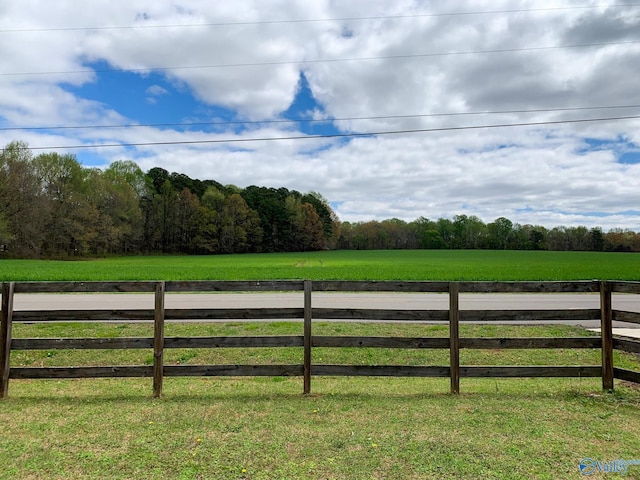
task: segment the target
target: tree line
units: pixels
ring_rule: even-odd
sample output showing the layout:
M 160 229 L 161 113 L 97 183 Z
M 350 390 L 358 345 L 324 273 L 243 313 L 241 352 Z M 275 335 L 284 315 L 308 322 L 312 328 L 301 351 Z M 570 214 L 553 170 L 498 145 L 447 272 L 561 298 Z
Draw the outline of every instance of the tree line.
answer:
M 412 222 L 395 219 L 354 223 L 345 222 L 341 223 L 341 235 L 338 242 L 338 248 L 345 249 L 482 249 L 592 251 L 640 252 L 640 234 L 628 229 L 613 229 L 605 233 L 600 227 L 588 228 L 583 226 L 571 227 L 560 226 L 549 229 L 539 225 L 519 224 L 502 217 L 486 224 L 476 216 L 457 215 L 450 219 L 430 220 L 422 217 Z
M 74 155 L 53 153 L 34 154 L 25 143 L 17 141 L 8 144 L 0 153 L 0 255 L 24 258 L 62 258 L 87 256 L 148 254 L 155 253 L 207 254 L 302 251 L 329 249 L 510 249 L 551 250 L 640 251 L 640 235 L 630 230 L 612 230 L 606 233 L 599 228 L 561 227 L 550 229 L 540 226 L 515 224 L 503 217 L 487 224 L 474 216 L 458 215 L 450 219 L 430 220 L 422 217 L 410 223 L 397 219 L 353 223 L 340 221 L 325 198 L 318 192 L 302 193 L 284 188 L 253 186 L 242 188 L 209 180 L 192 179 L 186 175 L 155 167 L 144 173 L 135 162 L 124 160 L 114 162 L 105 170 L 83 167 Z
M 232 185 L 224 185 L 212 180 L 203 181 L 155 167 L 144 173 L 134 161 L 115 161 L 105 170 L 84 167 L 71 154 L 43 153 L 35 156 L 24 142 L 11 142 L 0 153 L 0 249 L 6 257 L 58 258 L 118 254 L 172 253 L 199 254 L 299 251 L 335 248 L 339 233 L 339 221 L 329 204 L 319 193 L 311 192 L 303 194 L 294 190 L 253 186 L 242 189 Z

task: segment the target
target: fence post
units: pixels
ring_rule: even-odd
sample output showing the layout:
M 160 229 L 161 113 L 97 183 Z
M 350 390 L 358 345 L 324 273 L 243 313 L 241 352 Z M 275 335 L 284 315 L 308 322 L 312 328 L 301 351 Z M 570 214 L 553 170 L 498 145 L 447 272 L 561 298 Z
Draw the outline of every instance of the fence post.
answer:
M 164 322 L 165 318 L 164 300 L 165 288 L 165 281 L 156 283 L 155 294 L 154 319 L 154 352 L 153 375 L 153 394 L 154 398 L 158 398 L 162 395 L 163 375 Z
M 604 281 L 600 281 L 600 288 L 601 325 L 601 339 L 602 343 L 601 347 L 602 353 L 602 384 L 604 390 L 613 390 L 614 386 L 613 357 L 612 315 L 612 294 L 611 283 Z
M 449 283 L 449 317 L 450 339 L 450 381 L 451 385 L 450 389 L 452 394 L 459 394 L 460 363 L 459 354 L 459 285 L 456 281 Z
M 8 396 L 8 392 L 10 369 L 10 359 L 12 336 L 11 332 L 12 328 L 13 305 L 14 289 L 14 282 L 5 283 L 2 286 L 1 308 L 0 315 L 0 398 L 4 399 Z
M 304 280 L 304 318 L 303 339 L 304 351 L 303 356 L 304 370 L 303 374 L 304 378 L 303 394 L 309 394 L 311 390 L 311 357 L 312 317 L 311 299 L 312 287 L 312 280 Z

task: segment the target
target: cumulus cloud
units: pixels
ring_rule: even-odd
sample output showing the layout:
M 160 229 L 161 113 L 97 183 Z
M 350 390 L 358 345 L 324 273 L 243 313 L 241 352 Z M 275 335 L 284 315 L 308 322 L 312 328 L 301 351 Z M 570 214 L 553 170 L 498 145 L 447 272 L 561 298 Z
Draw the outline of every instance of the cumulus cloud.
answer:
M 123 157 L 137 161 L 144 170 L 156 166 L 243 187 L 253 184 L 319 191 L 333 203 L 340 218 L 352 221 L 389 218 L 448 217 L 463 213 L 490 221 L 502 215 L 521 223 L 579 225 L 640 229 L 640 120 L 632 118 L 620 121 L 475 129 L 465 127 L 640 115 L 640 107 L 579 110 L 588 108 L 640 105 L 637 83 L 640 63 L 640 8 L 611 1 L 586 8 L 569 0 L 530 2 L 516 6 L 507 0 L 448 2 L 411 0 L 334 2 L 330 1 L 250 0 L 211 3 L 205 0 L 167 2 L 94 0 L 89 9 L 69 0 L 4 3 L 0 17 L 0 70 L 0 143 L 19 138 L 36 145 L 70 145 L 99 143 L 210 142 L 200 144 L 154 145 L 90 151 L 106 164 Z M 146 98 L 159 110 L 176 86 L 192 95 L 204 110 L 224 109 L 234 121 L 280 120 L 295 100 L 302 72 L 318 105 L 299 112 L 300 118 L 333 119 L 332 127 L 343 133 L 436 130 L 392 135 L 371 135 L 349 139 L 289 139 L 304 136 L 297 124 L 274 123 L 219 126 L 214 134 L 198 126 L 187 130 L 159 128 L 52 130 L 6 130 L 10 128 L 50 125 L 98 125 L 138 123 L 134 115 L 121 113 L 116 106 L 84 97 L 79 87 L 95 84 L 107 69 L 133 70 L 141 80 L 153 72 L 165 80 L 145 87 Z M 251 139 L 280 137 L 289 140 L 247 141 Z M 74 150 L 82 161 L 85 152 Z
M 166 89 L 159 85 L 153 84 L 144 91 L 147 95 L 146 99 L 147 103 L 153 104 L 157 103 L 158 98 L 169 93 Z
M 164 88 L 158 85 L 152 85 L 146 89 L 146 93 L 151 96 L 160 96 L 168 94 L 168 91 Z

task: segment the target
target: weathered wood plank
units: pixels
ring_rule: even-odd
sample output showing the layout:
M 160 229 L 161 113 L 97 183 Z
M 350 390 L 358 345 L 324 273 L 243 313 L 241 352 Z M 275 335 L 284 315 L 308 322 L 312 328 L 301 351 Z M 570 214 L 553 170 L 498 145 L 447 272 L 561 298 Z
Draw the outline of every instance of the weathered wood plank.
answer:
M 602 366 L 602 384 L 604 390 L 612 390 L 614 386 L 613 367 L 614 369 L 613 348 L 612 323 L 613 312 L 612 314 L 612 295 L 611 284 L 607 282 L 601 282 L 600 287 L 601 323 L 601 334 L 602 344 L 601 348 Z
M 624 281 L 613 281 L 608 283 L 611 283 L 612 292 L 621 293 L 640 294 L 640 282 Z
M 226 319 L 231 320 L 258 319 L 303 319 L 304 315 L 304 308 L 256 308 L 252 309 L 248 308 L 222 308 L 220 309 L 165 309 L 165 320 L 222 320 Z
M 638 384 L 640 384 L 640 372 L 633 371 L 619 368 L 614 368 L 614 378 Z
M 613 337 L 613 349 L 624 351 L 629 353 L 633 353 L 640 354 L 640 340 L 634 340 L 623 338 L 617 337 Z
M 154 310 L 147 309 L 125 310 L 110 310 L 51 310 L 45 311 L 35 310 L 15 311 L 14 316 L 14 322 L 43 322 L 114 321 L 154 321 Z M 302 319 L 304 314 L 303 308 L 269 308 L 247 309 L 165 309 L 165 320 L 225 320 L 260 319 Z
M 357 348 L 361 347 L 372 348 L 400 348 L 423 349 L 449 349 L 449 339 L 440 337 L 426 338 L 418 337 L 414 338 L 406 337 L 373 337 L 351 336 L 312 336 L 312 347 L 336 347 Z
M 154 338 L 130 337 L 122 337 L 118 338 L 49 338 L 27 339 L 13 339 L 10 347 L 14 350 L 64 350 L 87 349 L 152 349 L 154 345 Z M 249 348 L 272 347 L 303 347 L 303 336 L 256 336 L 254 337 L 168 337 L 164 339 L 164 348 L 174 349 L 179 348 Z
M 218 336 L 216 337 L 167 337 L 164 344 L 164 348 L 241 348 L 281 347 L 303 347 L 303 336 L 267 336 L 235 337 Z
M 400 321 L 415 321 L 419 322 L 426 321 L 433 321 L 448 322 L 448 310 L 406 310 L 366 309 L 344 308 L 312 308 L 313 319 L 369 320 Z
M 16 367 L 11 369 L 10 379 L 81 378 L 132 377 L 151 377 L 153 373 L 153 366 L 106 366 L 102 367 Z M 600 366 L 567 366 L 523 367 L 501 366 L 460 366 L 461 377 L 600 377 L 601 370 Z M 164 366 L 164 376 L 303 376 L 303 364 L 299 365 L 240 365 Z M 314 376 L 390 376 L 413 377 L 449 377 L 450 368 L 446 366 L 378 366 L 344 365 L 314 365 Z
M 8 395 L 8 390 L 10 375 L 10 361 L 12 341 L 13 305 L 15 285 L 12 281 L 1 285 L 0 318 L 0 398 L 5 399 Z
M 133 337 L 120 337 L 118 338 L 84 338 L 12 339 L 11 350 L 61 350 L 84 349 L 153 349 L 153 338 Z M 350 348 L 449 349 L 450 338 L 442 337 L 373 337 L 351 336 L 313 336 L 311 340 L 312 347 Z M 165 337 L 164 348 L 243 348 L 304 347 L 303 336 L 263 336 L 241 337 L 214 336 L 216 337 Z M 460 348 L 477 349 L 542 349 L 565 348 L 577 349 L 600 348 L 601 341 L 599 337 L 554 338 L 543 337 L 539 338 L 470 338 L 461 337 Z M 614 338 L 614 348 L 640 353 L 640 342 Z
M 15 379 L 50 379 L 73 378 L 98 378 L 121 377 L 153 377 L 153 366 L 101 366 L 99 367 L 16 367 L 11 369 L 10 378 Z
M 613 310 L 612 314 L 613 316 L 613 320 L 623 322 L 638 324 L 640 324 L 640 313 L 636 312 L 632 312 L 616 310 Z
M 14 311 L 13 322 L 48 322 L 103 321 L 128 321 L 153 320 L 153 310 L 114 310 L 84 310 Z M 571 309 L 563 310 L 460 310 L 460 321 L 496 322 L 507 321 L 522 321 L 595 320 L 600 319 L 600 311 L 596 309 Z M 424 322 L 428 321 L 449 322 L 449 310 L 412 310 L 332 308 L 312 308 L 313 319 L 324 319 L 406 321 Z M 304 308 L 272 308 L 246 309 L 165 309 L 165 320 L 213 320 L 274 319 L 302 319 L 304 315 Z M 618 318 L 626 314 L 619 312 Z M 628 317 L 634 321 L 633 314 Z
M 574 281 L 572 282 L 459 282 L 459 290 L 463 292 L 492 293 L 527 292 L 536 293 L 563 293 L 598 292 L 598 281 Z M 121 281 L 119 282 L 17 282 L 15 293 L 41 293 L 74 292 L 96 293 L 101 292 L 155 292 L 155 281 Z M 270 281 L 174 281 L 166 282 L 166 292 L 279 291 L 300 291 L 304 289 L 304 280 L 272 280 Z M 404 282 L 392 281 L 313 281 L 313 291 L 382 291 L 448 293 L 448 282 L 413 281 Z M 640 282 L 612 282 L 616 292 L 640 293 Z
M 154 312 L 154 338 L 153 349 L 154 353 L 153 368 L 153 394 L 154 398 L 158 398 L 162 395 L 163 377 L 164 351 L 164 331 L 165 309 L 165 282 L 158 282 L 155 289 Z
M 154 318 L 154 311 L 149 309 L 129 310 L 118 310 L 111 309 L 107 310 L 49 310 L 45 311 L 35 310 L 14 311 L 14 322 L 23 322 L 27 323 L 36 322 L 53 322 L 104 321 L 152 321 Z
M 461 377 L 565 377 L 601 377 L 602 370 L 600 366 L 460 366 Z
M 379 366 L 381 365 L 314 365 L 313 376 L 373 376 L 396 377 L 449 377 L 450 373 L 450 366 L 413 366 L 391 365 Z
M 154 293 L 156 282 L 150 281 L 138 281 L 104 282 L 97 281 L 87 282 L 63 282 L 54 281 L 50 282 L 16 282 L 15 293 L 115 293 L 122 293 L 126 292 L 133 293 Z
M 487 293 L 579 293 L 598 292 L 598 281 L 542 281 L 540 282 L 459 282 L 459 291 L 464 292 Z M 90 293 L 107 292 L 154 292 L 156 282 L 151 281 L 89 282 L 16 282 L 15 293 L 45 293 L 68 292 Z M 238 291 L 300 291 L 304 289 L 304 280 L 272 280 L 268 281 L 166 281 L 166 292 L 215 292 Z M 313 281 L 313 291 L 383 291 L 447 293 L 449 282 L 413 281 L 403 282 L 393 281 Z M 623 293 L 640 293 L 640 282 L 631 282 L 617 281 L 612 283 L 613 291 Z
M 2 387 L 6 388 L 9 378 L 88 378 L 111 377 L 154 377 L 154 397 L 161 394 L 163 376 L 304 376 L 304 393 L 310 393 L 311 375 L 349 376 L 451 377 L 451 392 L 459 392 L 459 377 L 602 377 L 604 389 L 612 389 L 614 377 L 640 383 L 640 373 L 613 368 L 612 348 L 639 353 L 640 342 L 611 336 L 611 320 L 640 322 L 640 313 L 611 310 L 611 291 L 640 294 L 640 282 L 407 282 L 317 282 L 293 281 L 241 282 L 214 281 L 180 282 L 22 282 L 14 284 L 13 292 L 156 292 L 155 310 L 107 310 L 21 311 L 13 313 L 3 284 L 3 321 L 0 336 L 5 342 L 4 353 L 0 350 L 0 358 L 6 358 L 0 369 L 6 374 Z M 6 352 L 16 350 L 154 348 L 154 366 L 49 367 L 43 368 L 10 368 Z M 5 318 L 15 321 L 154 321 L 154 338 L 93 338 L 13 339 L 2 331 L 10 323 Z M 459 348 L 491 349 L 540 348 L 602 348 L 602 366 L 459 366 Z M 311 308 L 311 290 L 322 291 L 385 291 L 450 293 L 450 310 L 406 310 Z M 451 348 L 450 366 L 354 365 L 312 365 L 311 360 L 312 347 L 437 348 Z M 585 292 L 600 292 L 601 309 L 531 310 L 459 310 L 458 291 L 483 293 L 526 292 L 538 293 Z M 304 291 L 304 308 L 226 309 L 164 309 L 164 293 L 169 290 L 177 292 L 268 291 Z M 458 321 L 498 322 L 503 321 L 527 321 L 536 323 L 545 321 L 601 319 L 602 337 L 556 338 L 459 338 Z M 240 320 L 244 319 L 304 319 L 303 336 L 293 336 L 164 338 L 164 320 Z M 303 365 L 163 365 L 163 348 L 228 348 L 303 347 Z M 311 335 L 311 318 L 324 319 L 402 321 L 436 321 L 450 324 L 450 338 L 335 337 Z
M 550 337 L 528 338 L 472 338 L 468 337 L 460 339 L 460 347 L 471 349 L 578 349 L 601 348 L 601 337 L 596 337 L 554 338 Z
M 600 319 L 600 310 L 596 309 L 568 309 L 564 310 L 460 310 L 460 321 L 496 322 L 513 321 L 544 322 L 548 321 L 571 320 L 575 321 L 580 320 L 596 320 Z
M 460 387 L 460 348 L 459 325 L 460 314 L 459 305 L 459 284 L 451 282 L 449 286 L 449 313 L 450 347 L 450 392 L 458 395 Z
M 308 394 L 311 392 L 312 344 L 312 282 L 309 280 L 304 280 L 304 314 L 303 337 L 303 346 L 304 344 L 303 357 L 304 374 L 303 377 L 303 394 Z
M 599 291 L 599 283 L 596 281 L 547 281 L 533 282 L 529 281 L 523 282 L 486 282 L 459 282 L 459 291 L 467 293 L 594 293 Z
M 14 350 L 65 350 L 88 349 L 149 349 L 153 348 L 153 338 L 131 337 L 120 337 L 118 338 L 55 338 L 13 339 L 11 347 Z
M 404 282 L 392 281 L 313 281 L 312 287 L 314 291 L 362 292 L 388 292 L 411 293 L 444 293 L 448 292 L 448 282 L 435 282 L 413 281 Z
M 269 281 L 166 281 L 166 292 L 236 292 L 240 291 L 245 292 L 272 291 L 299 291 L 303 290 L 303 280 L 273 280 Z
M 186 365 L 170 366 L 168 365 L 164 367 L 164 375 L 168 377 L 185 376 L 302 376 L 304 372 L 304 365 L 290 365 Z

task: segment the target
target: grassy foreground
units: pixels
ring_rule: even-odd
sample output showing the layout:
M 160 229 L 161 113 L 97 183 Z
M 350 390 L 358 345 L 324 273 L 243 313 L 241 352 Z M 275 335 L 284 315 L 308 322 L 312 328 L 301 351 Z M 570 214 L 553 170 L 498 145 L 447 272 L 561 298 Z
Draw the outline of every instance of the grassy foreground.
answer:
M 167 378 L 162 399 L 151 399 L 151 379 L 51 380 L 11 381 L 10 397 L 0 404 L 0 478 L 43 479 L 93 478 L 146 479 L 401 479 L 448 478 L 543 479 L 580 478 L 578 463 L 587 456 L 602 461 L 637 459 L 640 455 L 640 390 L 617 382 L 615 393 L 602 393 L 600 379 L 461 379 L 461 396 L 449 395 L 449 379 L 345 378 L 312 378 L 312 395 L 302 396 L 302 378 Z M 151 364 L 152 352 L 144 350 L 128 351 L 13 351 L 12 364 L 30 366 L 118 364 Z M 314 349 L 314 363 L 393 364 L 448 364 L 445 350 L 366 349 Z M 302 353 L 299 348 L 261 349 L 168 349 L 165 363 L 301 363 Z M 462 351 L 462 364 L 599 364 L 599 350 L 520 350 Z M 137 324 L 107 325 L 83 324 L 14 325 L 15 337 L 150 336 L 152 326 Z M 302 333 L 300 323 L 277 322 L 273 323 L 168 324 L 166 336 L 221 335 L 289 335 Z M 447 326 L 317 323 L 316 334 L 329 335 L 447 336 Z M 594 334 L 571 326 L 534 327 L 461 325 L 461 336 L 582 336 Z M 637 358 L 616 352 L 616 365 L 640 370 Z M 626 478 L 640 478 L 640 466 L 630 466 Z
M 1 478 L 38 479 L 100 478 L 121 479 L 406 479 L 445 478 L 546 479 L 581 478 L 577 464 L 585 456 L 604 461 L 637 458 L 640 447 L 638 412 L 640 396 L 636 390 L 618 389 L 615 394 L 599 393 L 597 381 L 524 380 L 462 381 L 464 393 L 456 397 L 447 394 L 447 380 L 366 379 L 320 378 L 313 382 L 320 394 L 301 396 L 299 379 L 167 379 L 164 399 L 149 399 L 149 380 L 105 380 L 14 382 L 11 399 L 3 402 L 0 416 L 3 426 L 0 441 Z M 631 466 L 626 478 L 640 478 L 640 466 Z M 618 477 L 611 474 L 589 478 Z
M 0 260 L 0 281 L 57 280 L 89 281 L 94 280 L 255 280 L 282 279 L 373 280 L 468 280 L 589 280 L 593 279 L 640 280 L 640 254 L 588 252 L 449 250 L 388 250 L 384 251 L 334 251 L 295 253 L 204 256 L 176 256 L 120 257 L 78 261 Z
M 10 398 L 0 401 L 0 479 L 404 479 L 446 478 L 541 479 L 583 478 L 577 465 L 585 456 L 599 461 L 640 460 L 640 388 L 617 381 L 615 392 L 602 392 L 600 379 L 461 379 L 461 395 L 449 395 L 449 379 L 349 378 L 312 378 L 312 395 L 302 396 L 302 378 L 167 378 L 162 399 L 151 399 L 151 379 L 49 380 L 11 381 Z M 279 279 L 283 278 L 401 280 L 544 280 L 609 279 L 640 280 L 640 255 L 570 252 L 386 251 L 192 257 L 133 257 L 64 262 L 0 260 L 0 281 L 41 280 L 116 280 Z M 462 365 L 598 365 L 599 350 L 493 350 L 461 352 Z M 12 351 L 12 366 L 152 364 L 152 351 L 56 351 Z M 448 365 L 446 350 L 314 349 L 314 363 Z M 301 363 L 301 349 L 264 349 L 166 350 L 165 363 Z M 78 337 L 151 336 L 152 326 L 137 324 L 108 325 L 47 323 L 34 325 L 14 324 L 13 337 Z M 225 335 L 300 335 L 302 327 L 297 323 L 167 324 L 166 336 Z M 447 336 L 446 326 L 318 323 L 314 333 L 328 335 Z M 461 325 L 461 336 L 579 336 L 591 333 L 569 326 L 523 327 Z M 616 353 L 615 365 L 640 371 L 637 357 Z M 640 478 L 640 465 L 631 465 L 624 478 Z M 618 473 L 598 473 L 585 478 L 618 478 Z

